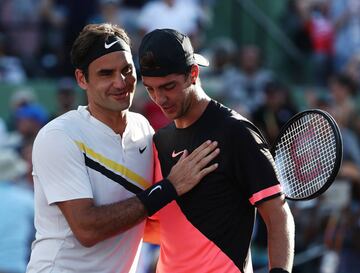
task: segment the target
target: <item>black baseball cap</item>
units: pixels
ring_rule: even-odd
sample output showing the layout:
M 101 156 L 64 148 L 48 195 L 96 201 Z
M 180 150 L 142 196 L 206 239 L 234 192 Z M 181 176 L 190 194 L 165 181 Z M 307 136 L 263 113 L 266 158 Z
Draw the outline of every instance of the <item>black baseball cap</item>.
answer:
M 144 36 L 139 48 L 139 55 L 140 73 L 142 76 L 161 77 L 175 73 L 181 74 L 186 73 L 191 65 L 196 64 L 203 66 L 208 66 L 209 62 L 206 58 L 199 54 L 194 53 L 189 37 L 173 29 L 157 29 L 150 32 Z

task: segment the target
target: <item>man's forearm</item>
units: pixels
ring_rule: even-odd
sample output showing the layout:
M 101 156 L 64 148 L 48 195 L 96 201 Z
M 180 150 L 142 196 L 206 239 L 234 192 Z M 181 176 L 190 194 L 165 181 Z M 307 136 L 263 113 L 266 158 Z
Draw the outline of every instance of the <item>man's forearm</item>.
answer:
M 290 273 L 293 265 L 294 251 L 294 239 L 295 229 L 293 217 L 289 207 L 285 201 L 283 196 L 266 201 L 260 204 L 258 208 L 267 228 L 269 263 L 270 270 L 272 268 L 284 269 Z
M 281 268 L 291 272 L 293 264 L 294 254 L 294 233 L 295 231 L 293 219 L 291 214 L 285 214 L 283 220 L 276 223 L 271 224 L 268 228 L 268 232 L 269 264 L 270 268 Z
M 63 202 L 58 204 L 66 218 L 73 232 L 83 246 L 90 247 L 101 241 L 120 233 L 134 226 L 144 220 L 147 215 L 145 208 L 140 200 L 136 197 L 133 197 L 126 200 L 112 204 L 107 205 L 95 206 L 92 199 L 82 199 Z
M 147 213 L 143 205 L 140 200 L 136 197 L 132 197 L 124 201 L 117 203 L 109 205 L 105 205 L 97 207 L 93 207 L 89 212 L 91 216 L 89 218 L 91 219 L 93 227 L 93 232 L 98 233 L 98 237 L 102 237 L 102 233 L 106 237 L 122 232 L 130 228 L 144 220 L 147 215 Z

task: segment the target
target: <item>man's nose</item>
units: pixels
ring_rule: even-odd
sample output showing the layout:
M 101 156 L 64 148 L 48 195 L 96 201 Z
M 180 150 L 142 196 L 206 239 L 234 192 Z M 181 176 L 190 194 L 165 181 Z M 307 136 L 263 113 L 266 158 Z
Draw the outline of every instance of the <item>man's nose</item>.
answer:
M 125 88 L 126 84 L 125 77 L 124 75 L 120 73 L 120 75 L 117 75 L 114 81 L 114 84 L 113 84 L 115 88 L 121 89 Z
M 155 103 L 161 106 L 162 105 L 166 102 L 166 97 L 163 93 L 162 91 L 158 90 L 156 90 L 155 93 L 154 100 L 155 98 Z

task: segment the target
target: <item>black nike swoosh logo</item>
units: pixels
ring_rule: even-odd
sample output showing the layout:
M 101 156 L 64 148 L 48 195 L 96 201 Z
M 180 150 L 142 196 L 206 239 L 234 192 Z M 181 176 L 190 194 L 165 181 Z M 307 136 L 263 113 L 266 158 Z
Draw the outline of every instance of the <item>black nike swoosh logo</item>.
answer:
M 141 154 L 146 150 L 147 146 L 145 146 L 145 147 L 141 149 L 140 147 L 139 150 L 140 154 Z

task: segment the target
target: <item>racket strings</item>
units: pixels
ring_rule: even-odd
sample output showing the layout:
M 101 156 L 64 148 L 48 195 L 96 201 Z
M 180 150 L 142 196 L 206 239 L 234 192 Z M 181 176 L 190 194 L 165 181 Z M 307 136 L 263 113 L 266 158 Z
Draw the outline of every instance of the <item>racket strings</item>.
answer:
M 292 179 L 289 180 L 294 182 L 293 187 L 288 187 L 293 190 L 289 194 L 300 195 L 302 191 L 306 190 L 305 194 L 311 194 L 311 192 L 316 191 L 322 186 L 321 181 L 321 177 L 317 177 L 317 179 L 310 184 L 304 189 L 302 184 L 297 183 L 300 179 L 300 182 L 308 182 L 313 179 L 309 176 L 314 176 L 314 169 L 316 172 L 316 165 L 320 161 L 314 160 L 308 160 L 320 155 L 319 154 L 317 149 L 318 145 L 316 138 L 313 142 L 307 140 L 314 133 L 308 130 L 305 134 L 301 134 L 303 128 L 297 125 L 294 136 L 300 133 L 302 138 L 302 143 L 298 143 L 298 145 L 292 147 L 292 151 L 293 155 L 291 159 L 293 160 L 293 167 L 297 171 L 295 176 L 292 172 Z M 301 154 L 305 154 L 306 156 L 302 158 Z M 295 162 L 294 159 L 294 154 L 295 156 Z M 298 147 L 301 146 L 301 149 Z
M 311 195 L 319 190 L 326 183 L 328 178 L 331 174 L 336 158 L 336 142 L 333 129 L 327 120 L 319 114 L 313 114 L 304 116 L 298 120 L 287 129 L 280 141 L 276 147 L 275 155 L 275 161 L 277 168 L 277 174 L 282 185 L 286 195 L 292 198 L 303 198 Z
M 313 181 L 312 180 L 311 176 L 318 175 L 315 171 L 317 170 L 317 166 L 318 162 L 317 160 L 308 160 L 315 157 L 319 155 L 318 152 L 313 152 L 317 150 L 316 138 L 314 142 L 304 142 L 307 140 L 302 140 L 304 141 L 302 149 L 304 154 L 305 152 L 306 157 L 300 157 L 296 154 L 295 163 L 292 164 L 296 171 L 295 176 L 294 173 L 290 174 L 291 178 L 290 181 L 294 182 L 294 185 L 290 185 L 289 189 L 291 194 L 295 195 L 295 196 L 303 194 L 310 194 L 318 190 L 324 184 L 321 184 L 321 177 L 317 177 L 317 180 Z M 296 183 L 299 181 L 304 183 L 311 181 L 311 184 L 307 185 L 304 189 L 303 184 Z M 298 149 L 298 147 L 293 147 L 292 153 L 297 153 L 301 154 L 302 151 L 299 149 L 298 151 L 294 151 L 294 149 Z M 291 158 L 292 160 L 295 158 Z

